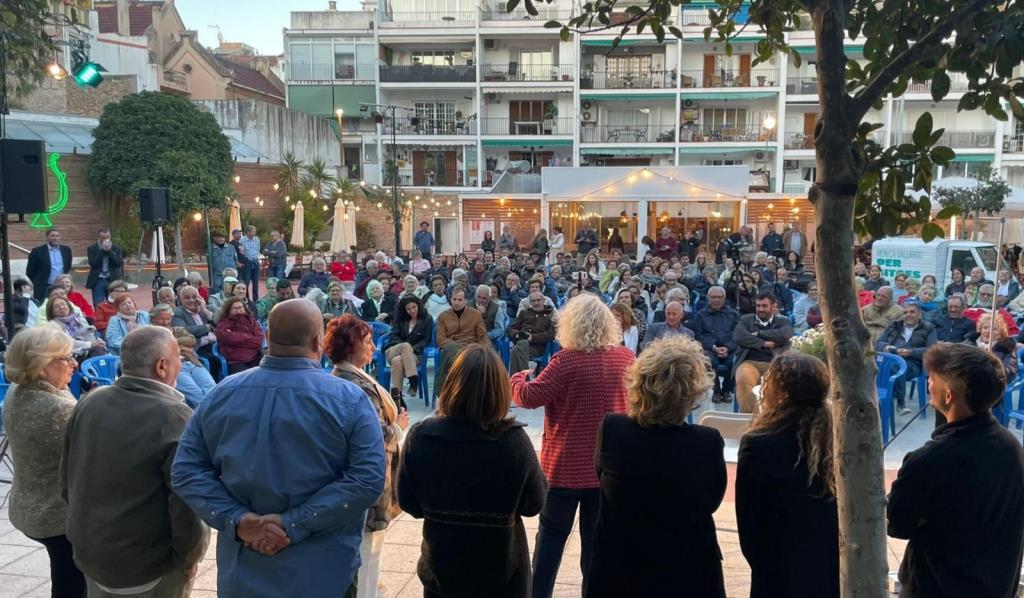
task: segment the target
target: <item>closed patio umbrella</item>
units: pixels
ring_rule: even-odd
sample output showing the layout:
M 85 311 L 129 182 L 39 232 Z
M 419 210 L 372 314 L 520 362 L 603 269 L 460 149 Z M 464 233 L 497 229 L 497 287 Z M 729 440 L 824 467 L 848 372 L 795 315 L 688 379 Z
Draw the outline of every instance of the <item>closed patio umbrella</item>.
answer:
M 304 208 L 301 201 L 297 201 L 294 207 L 294 216 L 290 244 L 300 248 L 304 247 Z
M 237 200 L 233 200 L 231 204 L 229 218 L 229 232 L 236 230 L 241 230 L 240 211 L 240 206 Z

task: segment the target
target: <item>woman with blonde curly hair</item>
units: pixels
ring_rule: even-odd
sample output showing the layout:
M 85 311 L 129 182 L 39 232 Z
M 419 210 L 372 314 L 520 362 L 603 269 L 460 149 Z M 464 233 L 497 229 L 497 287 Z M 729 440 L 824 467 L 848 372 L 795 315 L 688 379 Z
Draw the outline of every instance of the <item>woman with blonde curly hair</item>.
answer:
M 736 484 L 736 510 L 741 549 L 751 568 L 751 598 L 782 596 L 811 596 L 830 598 L 839 596 L 838 516 L 835 495 L 832 418 L 828 399 L 830 384 L 829 372 L 823 362 L 809 355 L 791 351 L 775 357 L 763 379 L 761 410 L 742 440 L 739 451 Z
M 713 515 L 724 498 L 727 481 L 723 439 L 716 429 L 686 423 L 687 416 L 712 386 L 709 362 L 700 344 L 684 336 L 671 336 L 652 342 L 631 367 L 627 376 L 628 414 L 606 415 L 597 436 L 596 467 L 600 483 L 600 516 L 595 535 L 590 584 L 584 598 L 635 596 L 679 596 L 679 580 L 685 580 L 686 596 L 725 597 L 721 558 Z M 659 505 L 670 505 L 682 516 L 666 517 Z
M 533 558 L 534 575 L 532 597 L 550 598 L 563 553 L 578 507 L 580 511 L 581 559 L 584 593 L 588 587 L 593 533 L 598 513 L 599 485 L 594 465 L 594 459 L 598 427 L 606 414 L 626 412 L 625 373 L 634 360 L 632 352 L 621 344 L 622 336 L 619 322 L 599 297 L 588 292 L 570 299 L 558 316 L 556 338 L 562 349 L 552 356 L 549 363 L 536 379 L 528 380 L 529 370 L 514 373 L 511 377 L 512 399 L 519 407 L 530 408 L 544 407 L 544 436 L 541 453 L 541 466 L 550 484 L 540 521 Z

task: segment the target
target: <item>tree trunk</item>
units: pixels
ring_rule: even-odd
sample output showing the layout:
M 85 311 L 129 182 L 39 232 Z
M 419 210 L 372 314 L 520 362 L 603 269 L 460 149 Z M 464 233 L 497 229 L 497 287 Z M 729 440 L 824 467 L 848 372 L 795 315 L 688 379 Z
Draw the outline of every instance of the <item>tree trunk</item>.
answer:
M 823 110 L 814 132 L 817 176 L 809 194 L 817 223 L 815 263 L 831 378 L 834 422 L 834 450 L 840 542 L 840 586 L 842 598 L 887 598 L 886 579 L 887 569 L 884 476 L 879 413 L 874 381 L 875 369 L 868 355 L 870 335 L 862 321 L 853 275 L 853 219 L 855 198 L 863 168 L 862 157 L 856 152 L 852 141 L 860 117 L 854 114 L 845 85 L 846 58 L 844 48 L 846 0 L 824 0 L 812 11 L 816 40 L 819 103 Z
M 977 208 L 974 213 L 973 221 L 973 232 L 972 241 L 980 241 L 980 208 Z
M 175 249 L 176 263 L 180 271 L 184 272 L 184 261 L 182 247 L 182 243 L 181 226 L 180 222 L 176 222 L 174 229 L 174 235 Z

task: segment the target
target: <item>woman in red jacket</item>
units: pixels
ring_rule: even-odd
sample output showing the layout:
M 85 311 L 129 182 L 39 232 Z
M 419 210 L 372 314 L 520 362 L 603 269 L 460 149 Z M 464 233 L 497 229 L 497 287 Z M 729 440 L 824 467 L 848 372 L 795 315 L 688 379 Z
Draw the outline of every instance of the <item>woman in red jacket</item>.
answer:
M 257 366 L 261 357 L 264 334 L 261 325 L 254 316 L 247 311 L 244 300 L 237 297 L 231 297 L 222 304 L 218 317 L 215 332 L 220 352 L 228 361 L 229 373 L 233 374 Z
M 599 485 L 595 465 L 597 431 L 607 413 L 626 413 L 627 403 L 625 376 L 634 359 L 633 351 L 623 346 L 620 324 L 601 298 L 591 293 L 582 293 L 569 301 L 558 317 L 556 339 L 562 348 L 550 358 L 550 362 L 535 380 L 528 380 L 529 371 L 516 372 L 511 377 L 512 399 L 519 407 L 532 408 L 544 407 L 544 433 L 540 464 L 550 485 L 540 520 L 533 560 L 534 575 L 532 593 L 533 598 L 550 598 L 566 543 L 579 505 L 582 552 L 583 595 L 587 595 L 592 543 L 597 521 L 599 498 Z
M 346 251 L 342 251 L 337 254 L 337 258 L 331 263 L 330 270 L 331 274 L 342 283 L 344 289 L 352 293 L 355 289 L 356 267 L 350 258 L 350 254 Z

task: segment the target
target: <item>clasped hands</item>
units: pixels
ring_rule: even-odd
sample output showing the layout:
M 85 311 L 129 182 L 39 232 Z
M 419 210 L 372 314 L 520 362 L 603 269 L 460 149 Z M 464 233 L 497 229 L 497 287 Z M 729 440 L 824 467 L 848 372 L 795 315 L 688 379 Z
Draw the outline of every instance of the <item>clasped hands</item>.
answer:
M 281 516 L 277 514 L 258 515 L 254 513 L 247 513 L 239 521 L 236 527 L 236 535 L 248 548 L 266 556 L 273 556 L 291 544 L 284 527 Z

